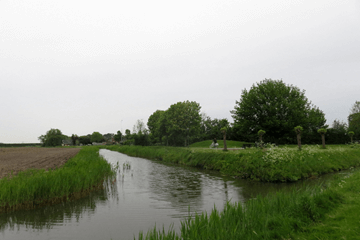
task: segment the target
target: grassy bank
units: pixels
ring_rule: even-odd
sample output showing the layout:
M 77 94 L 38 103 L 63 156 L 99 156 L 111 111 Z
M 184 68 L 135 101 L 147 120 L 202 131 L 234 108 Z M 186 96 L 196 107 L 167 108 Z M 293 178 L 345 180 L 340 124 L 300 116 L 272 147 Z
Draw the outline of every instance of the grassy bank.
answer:
M 53 170 L 41 170 L 31 169 L 21 172 L 10 179 L 4 178 L 0 180 L 0 211 L 8 211 L 33 208 L 40 205 L 60 202 L 66 200 L 80 197 L 86 194 L 93 189 L 102 187 L 102 183 L 105 177 L 114 175 L 113 171 L 109 163 L 98 155 L 99 147 L 83 147 L 77 155 L 69 160 L 60 168 Z
M 219 171 L 225 174 L 242 178 L 249 178 L 255 180 L 270 182 L 283 182 L 296 181 L 304 178 L 315 177 L 318 175 L 355 167 L 360 165 L 360 148 L 353 148 L 345 145 L 343 146 L 333 146 L 323 149 L 317 146 L 303 146 L 303 150 L 299 152 L 296 148 L 288 147 L 274 147 L 266 149 L 266 151 L 257 148 L 242 150 L 225 152 L 220 150 L 195 148 L 152 147 L 128 146 L 108 146 L 107 149 L 121 152 L 131 156 L 140 157 L 185 165 Z
M 243 144 L 251 144 L 252 146 L 256 145 L 254 143 L 244 142 L 227 140 L 226 142 L 228 148 L 242 148 L 243 146 Z M 213 142 L 213 140 L 207 140 L 205 141 L 197 142 L 190 145 L 189 147 L 194 148 L 209 148 L 209 147 Z M 219 145 L 218 148 L 223 148 L 224 146 L 224 141 L 220 139 L 216 141 Z
M 269 195 L 265 197 L 260 196 L 247 202 L 243 205 L 238 203 L 234 204 L 227 204 L 221 213 L 215 209 L 208 215 L 204 213 L 193 216 L 182 221 L 179 234 L 172 229 L 167 231 L 163 230 L 159 231 L 155 228 L 149 231 L 145 234 L 140 232 L 138 240 L 163 239 L 239 239 L 286 239 L 290 240 L 301 239 L 359 239 L 360 233 L 359 217 L 360 209 L 359 197 L 360 189 L 360 172 L 358 171 L 351 175 L 336 179 L 325 185 L 310 189 L 309 188 L 295 191 L 288 193 L 279 192 L 273 195 Z

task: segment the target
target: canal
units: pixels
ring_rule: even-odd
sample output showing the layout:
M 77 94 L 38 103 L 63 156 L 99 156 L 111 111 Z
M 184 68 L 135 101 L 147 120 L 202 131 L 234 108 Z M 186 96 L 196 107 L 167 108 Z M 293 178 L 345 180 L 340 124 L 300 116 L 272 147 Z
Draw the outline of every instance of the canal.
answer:
M 203 170 L 158 162 L 140 158 L 130 157 L 120 153 L 103 149 L 99 152 L 105 159 L 115 166 L 120 166 L 115 180 L 107 182 L 104 189 L 93 192 L 88 196 L 79 200 L 33 210 L 31 210 L 0 214 L 0 239 L 7 240 L 16 240 L 71 239 L 97 240 L 102 239 L 132 239 L 137 236 L 140 231 L 146 232 L 155 227 L 168 229 L 172 224 L 175 230 L 179 229 L 181 220 L 188 216 L 205 211 L 210 213 L 214 206 L 221 211 L 226 201 L 243 203 L 259 194 L 271 194 L 281 189 L 289 189 L 306 185 L 316 185 L 332 177 L 334 175 L 327 175 L 317 179 L 288 184 L 261 183 L 224 176 L 217 172 Z

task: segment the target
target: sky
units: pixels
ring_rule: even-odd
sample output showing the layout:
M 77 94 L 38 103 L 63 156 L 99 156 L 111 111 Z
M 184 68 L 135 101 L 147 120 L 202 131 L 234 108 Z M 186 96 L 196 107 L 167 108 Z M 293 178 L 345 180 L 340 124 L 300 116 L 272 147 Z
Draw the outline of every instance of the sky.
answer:
M 38 137 L 52 128 L 60 129 L 64 135 L 86 135 L 96 131 L 103 134 L 132 129 L 138 119 L 147 123 L 148 117 L 157 110 L 165 110 L 179 101 L 195 101 L 201 105 L 201 112 L 212 118 L 226 118 L 232 123 L 231 113 L 243 90 L 265 79 L 282 80 L 289 85 L 293 85 L 305 91 L 305 96 L 324 112 L 329 126 L 336 119 L 345 122 L 353 104 L 360 99 L 360 0 L 320 0 L 316 1 L 286 0 L 184 0 L 180 1 L 166 0 L 99 1 L 67 0 L 58 1 L 40 0 L 0 0 L 0 143 L 39 143 Z

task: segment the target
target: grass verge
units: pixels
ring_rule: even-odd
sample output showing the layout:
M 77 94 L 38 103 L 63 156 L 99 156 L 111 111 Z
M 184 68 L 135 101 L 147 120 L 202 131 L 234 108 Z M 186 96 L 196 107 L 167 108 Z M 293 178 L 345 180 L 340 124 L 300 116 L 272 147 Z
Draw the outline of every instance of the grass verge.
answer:
M 42 170 L 31 169 L 21 172 L 10 178 L 6 177 L 0 180 L 0 212 L 35 208 L 35 207 L 64 201 L 81 197 L 93 190 L 102 187 L 103 180 L 107 177 L 113 176 L 114 172 L 111 166 L 107 161 L 100 157 L 98 153 L 99 147 L 83 147 L 77 155 L 69 160 L 60 168 L 53 170 Z
M 325 218 L 304 228 L 303 231 L 292 234 L 292 240 L 317 240 L 360 239 L 360 183 L 360 172 L 349 177 L 339 178 L 338 181 L 333 184 L 337 192 L 344 196 L 344 201 L 339 207 L 326 214 Z
M 247 239 L 285 239 L 289 240 L 330 239 L 359 239 L 360 233 L 359 215 L 360 211 L 359 195 L 360 191 L 360 170 L 350 175 L 336 179 L 325 185 L 314 188 L 307 188 L 289 193 L 280 192 L 270 195 L 264 197 L 260 196 L 247 202 L 243 206 L 239 203 L 231 204 L 227 203 L 223 211 L 219 212 L 215 207 L 209 215 L 205 212 L 201 214 L 197 214 L 182 221 L 180 231 L 177 232 L 171 228 L 167 231 L 163 229 L 159 231 L 155 227 L 146 233 L 140 232 L 138 238 L 140 240 L 171 239 Z
M 255 145 L 254 143 L 246 142 L 234 141 L 230 140 L 226 140 L 227 146 L 227 148 L 242 148 L 243 146 L 243 144 L 251 144 L 252 146 L 256 146 Z M 190 145 L 189 147 L 194 148 L 192 147 L 199 148 L 210 148 L 208 147 L 212 144 L 213 140 L 204 140 L 206 141 L 197 142 Z M 218 145 L 219 144 L 218 148 L 223 148 L 224 146 L 223 140 L 222 141 L 221 139 L 217 140 Z
M 360 148 L 353 148 L 345 145 L 343 146 L 333 146 L 326 149 L 322 149 L 317 146 L 303 146 L 303 150 L 299 152 L 296 148 L 286 147 L 274 147 L 263 150 L 254 148 L 250 149 L 226 152 L 212 149 L 192 148 L 156 147 L 126 146 L 107 146 L 106 148 L 110 150 L 118 151 L 131 156 L 140 157 L 168 162 L 175 163 L 212 170 L 216 170 L 228 175 L 244 178 L 249 178 L 255 180 L 269 182 L 285 182 L 296 181 L 304 178 L 315 177 L 321 174 L 333 172 L 358 166 L 360 165 Z

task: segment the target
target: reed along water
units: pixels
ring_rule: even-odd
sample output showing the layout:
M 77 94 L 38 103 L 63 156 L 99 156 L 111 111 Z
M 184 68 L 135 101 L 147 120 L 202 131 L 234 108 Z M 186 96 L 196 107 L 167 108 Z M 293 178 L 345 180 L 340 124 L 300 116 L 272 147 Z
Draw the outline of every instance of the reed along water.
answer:
M 116 179 L 105 183 L 105 188 L 92 193 L 87 197 L 74 201 L 37 209 L 0 214 L 0 239 L 4 240 L 81 239 L 87 240 L 112 239 L 134 239 L 141 230 L 145 233 L 156 225 L 159 229 L 164 226 L 166 230 L 172 225 L 175 230 L 179 229 L 181 220 L 191 214 L 207 211 L 209 214 L 214 207 L 221 211 L 226 201 L 235 202 L 244 202 L 259 194 L 272 194 L 281 189 L 289 189 L 293 187 L 303 187 L 307 185 L 316 185 L 332 177 L 334 175 L 326 175 L 321 178 L 294 183 L 263 183 L 223 176 L 217 172 L 203 170 L 158 162 L 140 158 L 130 157 L 120 153 L 103 149 L 99 152 L 105 159 L 115 166 L 119 166 Z

